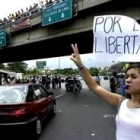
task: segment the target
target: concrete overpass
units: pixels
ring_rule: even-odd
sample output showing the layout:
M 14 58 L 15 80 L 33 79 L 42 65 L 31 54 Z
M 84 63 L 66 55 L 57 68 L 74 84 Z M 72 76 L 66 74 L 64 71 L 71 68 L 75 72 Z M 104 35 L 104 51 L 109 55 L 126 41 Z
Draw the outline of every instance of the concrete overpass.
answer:
M 48 58 L 53 57 L 70 55 L 72 51 L 70 45 L 72 43 L 78 43 L 79 47 L 80 53 L 90 53 L 92 52 L 93 40 L 93 35 L 92 31 L 93 21 L 94 16 L 98 15 L 115 14 L 130 16 L 138 21 L 140 21 L 140 10 L 139 1 L 137 0 L 131 1 L 133 0 L 124 0 L 123 3 L 119 0 L 75 0 L 75 4 L 77 4 L 78 14 L 72 18 L 72 19 L 51 25 L 43 27 L 41 25 L 42 17 L 41 12 L 31 16 L 30 19 L 31 24 L 30 27 L 23 30 L 15 31 L 15 32 L 11 30 L 11 24 L 7 24 L 5 28 L 7 32 L 11 33 L 11 39 L 10 43 L 6 45 L 3 49 L 0 50 L 0 63 L 8 62 L 21 61 L 42 58 Z

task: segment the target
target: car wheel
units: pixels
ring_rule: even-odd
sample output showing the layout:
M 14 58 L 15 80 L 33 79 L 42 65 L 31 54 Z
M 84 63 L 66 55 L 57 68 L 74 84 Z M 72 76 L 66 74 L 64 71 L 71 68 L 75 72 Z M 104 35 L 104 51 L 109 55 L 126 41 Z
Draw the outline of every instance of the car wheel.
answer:
M 56 104 L 54 104 L 53 107 L 52 112 L 52 116 L 55 116 L 56 114 Z
M 38 118 L 34 124 L 33 126 L 32 133 L 33 134 L 31 134 L 33 139 L 36 140 L 38 139 L 42 131 L 42 127 L 41 120 Z
M 36 122 L 36 131 L 37 135 L 40 135 L 42 131 L 42 127 L 40 119 L 39 118 Z

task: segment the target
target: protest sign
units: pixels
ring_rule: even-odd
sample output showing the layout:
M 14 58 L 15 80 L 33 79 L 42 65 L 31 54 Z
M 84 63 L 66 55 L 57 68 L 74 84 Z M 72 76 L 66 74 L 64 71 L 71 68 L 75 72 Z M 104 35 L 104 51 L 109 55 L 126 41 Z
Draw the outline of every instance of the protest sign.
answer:
M 140 61 L 140 25 L 133 19 L 129 17 L 120 15 L 104 15 L 102 16 L 97 16 L 94 18 L 93 27 L 94 41 L 93 48 L 93 52 L 96 58 L 96 59 L 100 60 L 111 61 L 133 62 L 138 61 L 136 62 Z

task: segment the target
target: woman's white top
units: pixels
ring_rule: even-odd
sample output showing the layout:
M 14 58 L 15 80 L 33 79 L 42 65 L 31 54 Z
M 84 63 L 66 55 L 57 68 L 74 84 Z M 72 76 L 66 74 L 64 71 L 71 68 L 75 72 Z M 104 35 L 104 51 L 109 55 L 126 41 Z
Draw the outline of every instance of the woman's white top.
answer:
M 116 140 L 140 140 L 140 108 L 132 109 L 131 109 L 127 107 L 127 103 L 129 99 L 125 99 L 121 104 L 117 115 L 116 116 Z

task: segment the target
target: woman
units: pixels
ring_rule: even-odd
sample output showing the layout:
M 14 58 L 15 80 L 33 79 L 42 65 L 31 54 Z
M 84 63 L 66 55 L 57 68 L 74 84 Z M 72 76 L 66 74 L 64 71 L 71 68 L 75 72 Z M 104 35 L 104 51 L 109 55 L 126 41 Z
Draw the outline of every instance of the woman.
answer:
M 125 83 L 126 87 L 126 93 L 130 95 L 131 95 L 131 99 L 125 98 L 122 97 L 122 96 L 108 91 L 97 84 L 88 71 L 84 66 L 80 57 L 78 49 L 77 44 L 74 45 L 72 44 L 73 53 L 70 58 L 77 66 L 79 69 L 84 80 L 91 91 L 102 98 L 111 105 L 118 107 L 119 107 L 119 110 L 117 115 L 116 116 L 116 129 L 117 127 L 116 134 L 116 139 L 119 140 L 139 140 L 140 138 L 140 66 L 137 64 L 132 65 L 127 68 L 126 75 Z

